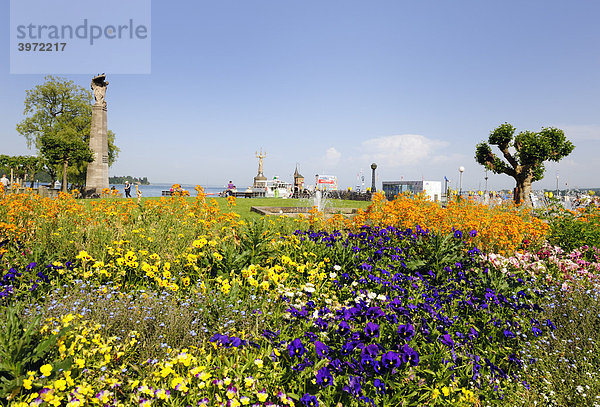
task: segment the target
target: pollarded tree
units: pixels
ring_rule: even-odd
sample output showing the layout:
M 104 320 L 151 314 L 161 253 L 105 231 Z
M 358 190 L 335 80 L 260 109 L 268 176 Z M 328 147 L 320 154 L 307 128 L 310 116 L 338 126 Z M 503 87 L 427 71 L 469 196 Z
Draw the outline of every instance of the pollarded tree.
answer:
M 531 204 L 530 194 L 532 182 L 543 179 L 545 168 L 544 161 L 553 161 L 557 162 L 571 153 L 575 146 L 565 137 L 563 130 L 555 128 L 542 128 L 540 132 L 523 131 L 515 136 L 515 128 L 507 122 L 494 129 L 488 139 L 488 143 L 482 142 L 477 145 L 475 158 L 477 162 L 493 172 L 498 174 L 502 173 L 513 177 L 516 181 L 516 189 L 515 202 Z M 506 161 L 502 160 L 492 152 L 490 145 L 497 146 Z

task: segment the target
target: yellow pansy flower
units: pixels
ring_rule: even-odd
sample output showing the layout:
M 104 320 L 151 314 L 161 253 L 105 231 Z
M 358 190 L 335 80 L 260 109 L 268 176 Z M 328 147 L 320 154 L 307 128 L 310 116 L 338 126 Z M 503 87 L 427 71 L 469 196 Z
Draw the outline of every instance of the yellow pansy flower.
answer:
M 47 364 L 44 365 L 40 367 L 40 371 L 43 375 L 47 377 L 51 375 L 52 369 L 53 369 L 51 365 Z

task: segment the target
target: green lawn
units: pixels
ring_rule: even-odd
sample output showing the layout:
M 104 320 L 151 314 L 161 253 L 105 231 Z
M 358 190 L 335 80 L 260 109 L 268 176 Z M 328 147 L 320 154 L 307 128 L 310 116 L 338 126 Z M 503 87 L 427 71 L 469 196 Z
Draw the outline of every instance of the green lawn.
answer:
M 252 206 L 294 207 L 296 206 L 307 207 L 312 204 L 312 200 L 302 199 L 263 198 L 236 198 L 236 205 L 232 210 L 240 215 L 242 219 L 249 220 L 257 219 L 263 216 L 250 210 Z M 369 206 L 370 201 L 337 200 L 331 199 L 325 199 L 325 208 L 359 208 L 363 209 Z M 221 210 L 228 210 L 226 198 L 215 197 L 206 197 L 207 201 L 213 199 L 218 203 Z M 162 197 L 142 197 L 142 202 L 148 200 L 157 200 Z M 185 198 L 191 203 L 196 199 L 195 196 Z M 93 200 L 87 199 L 82 201 L 88 206 Z M 114 200 L 120 200 L 124 198 L 112 198 L 110 197 L 101 199 Z

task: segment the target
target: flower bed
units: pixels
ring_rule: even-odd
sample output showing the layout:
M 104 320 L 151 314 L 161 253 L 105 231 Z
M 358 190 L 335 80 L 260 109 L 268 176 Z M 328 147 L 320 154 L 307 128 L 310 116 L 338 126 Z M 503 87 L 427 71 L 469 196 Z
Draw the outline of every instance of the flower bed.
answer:
M 548 388 L 533 372 L 546 372 L 543 348 L 562 335 L 567 323 L 549 309 L 557 294 L 597 288 L 598 250 L 588 247 L 568 253 L 544 244 L 545 223 L 519 208 L 491 209 L 464 201 L 441 212 L 423 199 L 404 198 L 397 202 L 377 201 L 358 220 L 322 219 L 316 211 L 304 220 L 269 219 L 247 224 L 233 212 L 235 199 L 229 201 L 230 212 L 223 212 L 201 195 L 195 201 L 177 196 L 136 204 L 112 199 L 83 204 L 66 194 L 55 200 L 5 195 L 0 213 L 4 225 L 1 250 L 1 301 L 4 316 L 0 347 L 5 363 L 0 369 L 0 396 L 17 405 L 289 405 L 313 406 L 392 405 L 520 405 L 542 399 Z M 584 400 L 596 391 L 576 382 L 564 392 L 581 387 L 587 395 L 563 400 Z M 499 221 L 509 222 L 508 231 L 491 241 Z

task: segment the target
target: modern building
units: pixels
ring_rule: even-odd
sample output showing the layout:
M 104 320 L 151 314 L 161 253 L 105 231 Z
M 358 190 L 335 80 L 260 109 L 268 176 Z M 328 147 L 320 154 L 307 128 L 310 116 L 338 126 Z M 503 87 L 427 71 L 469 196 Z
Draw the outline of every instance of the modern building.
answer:
M 442 200 L 442 183 L 439 181 L 426 181 L 382 181 L 382 187 L 387 199 L 392 199 L 397 195 L 401 193 L 409 192 L 413 194 L 423 193 L 433 201 L 436 202 Z

